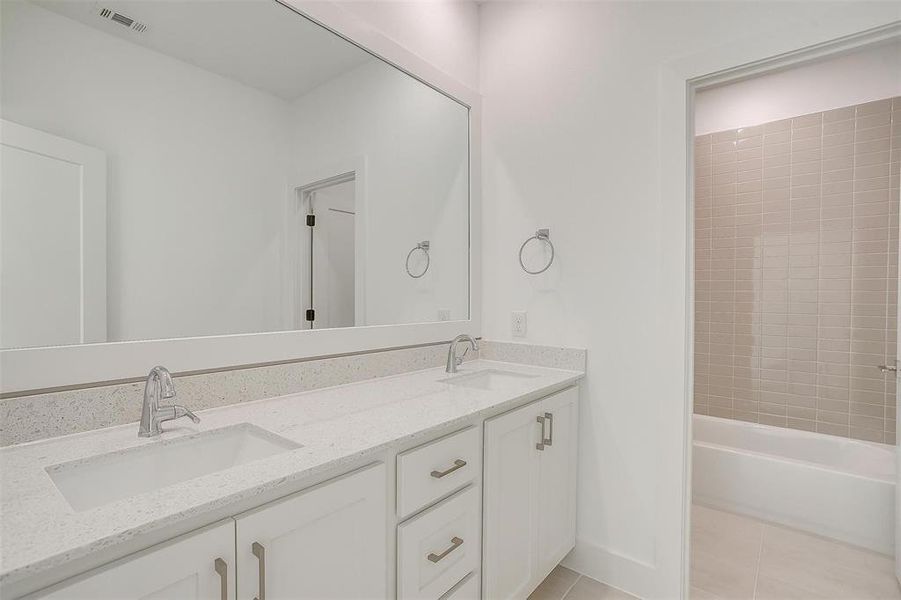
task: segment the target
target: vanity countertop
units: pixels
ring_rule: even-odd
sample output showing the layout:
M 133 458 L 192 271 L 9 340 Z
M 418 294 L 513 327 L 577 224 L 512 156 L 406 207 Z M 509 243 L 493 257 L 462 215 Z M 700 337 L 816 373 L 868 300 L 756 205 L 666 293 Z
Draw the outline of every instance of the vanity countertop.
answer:
M 180 521 L 199 520 L 206 513 L 253 498 L 288 483 L 349 466 L 392 447 L 427 438 L 437 432 L 573 384 L 584 375 L 580 372 L 481 360 L 464 363 L 460 375 L 490 368 L 533 375 L 525 378 L 513 378 L 491 391 L 443 383 L 448 376 L 443 369 L 431 369 L 203 411 L 197 426 L 185 419 L 164 424 L 164 434 L 158 439 L 138 438 L 136 423 L 0 449 L 0 584 L 5 586 Z M 303 446 L 296 449 L 84 511 L 74 512 L 44 470 L 49 466 L 158 443 L 188 435 L 243 423 L 255 425 Z M 190 397 L 179 400 L 190 407 Z

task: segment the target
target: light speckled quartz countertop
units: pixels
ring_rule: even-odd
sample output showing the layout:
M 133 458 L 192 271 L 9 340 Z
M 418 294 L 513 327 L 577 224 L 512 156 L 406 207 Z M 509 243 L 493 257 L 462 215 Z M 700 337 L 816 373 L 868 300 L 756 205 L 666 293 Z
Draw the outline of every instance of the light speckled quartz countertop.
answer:
M 346 467 L 387 449 L 427 437 L 439 431 L 575 383 L 584 373 L 533 366 L 479 360 L 465 363 L 460 374 L 491 368 L 531 374 L 535 377 L 513 379 L 497 390 L 481 390 L 443 383 L 448 376 L 443 369 L 432 369 L 203 411 L 198 426 L 185 419 L 163 424 L 169 429 L 157 440 L 137 438 L 137 423 L 0 449 L 0 585 L 6 586 L 181 521 L 202 519 L 204 514 L 266 494 L 289 483 Z M 72 510 L 44 469 L 49 466 L 151 444 L 240 423 L 250 423 L 304 446 L 273 456 L 81 512 Z

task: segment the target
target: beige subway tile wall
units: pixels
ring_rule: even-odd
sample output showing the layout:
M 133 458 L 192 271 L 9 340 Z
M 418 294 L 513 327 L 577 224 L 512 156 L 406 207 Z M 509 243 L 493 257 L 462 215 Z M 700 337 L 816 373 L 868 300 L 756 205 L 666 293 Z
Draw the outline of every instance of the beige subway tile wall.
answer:
M 899 206 L 899 165 L 901 161 L 901 96 L 749 127 L 699 136 L 695 138 L 695 412 L 884 443 L 895 443 L 895 376 L 882 374 L 876 366 L 893 363 L 896 357 Z

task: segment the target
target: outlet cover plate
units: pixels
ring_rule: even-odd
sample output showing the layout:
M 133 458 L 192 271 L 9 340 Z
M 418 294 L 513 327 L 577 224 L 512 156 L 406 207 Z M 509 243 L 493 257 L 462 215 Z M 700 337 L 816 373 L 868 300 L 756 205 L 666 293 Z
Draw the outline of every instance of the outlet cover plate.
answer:
M 511 329 L 513 337 L 525 337 L 527 330 L 527 315 L 526 311 L 513 311 L 511 317 Z

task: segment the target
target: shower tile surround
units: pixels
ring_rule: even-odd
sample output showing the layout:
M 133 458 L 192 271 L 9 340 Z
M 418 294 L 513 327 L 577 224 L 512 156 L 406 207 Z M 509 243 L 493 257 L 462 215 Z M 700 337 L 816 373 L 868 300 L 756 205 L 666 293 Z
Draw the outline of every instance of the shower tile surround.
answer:
M 882 374 L 875 366 L 895 361 L 899 212 L 899 162 L 901 158 L 901 96 L 695 138 L 695 412 L 884 443 L 895 443 L 895 376 Z
M 370 352 L 355 355 L 319 358 L 283 364 L 243 368 L 174 377 L 179 402 L 196 411 L 398 374 L 443 366 L 447 356 L 447 343 Z M 0 399 L 0 447 L 139 421 L 143 397 L 144 382 L 132 382 Z M 480 352 L 469 352 L 465 360 L 482 359 L 580 371 L 585 371 L 586 350 L 480 340 Z

